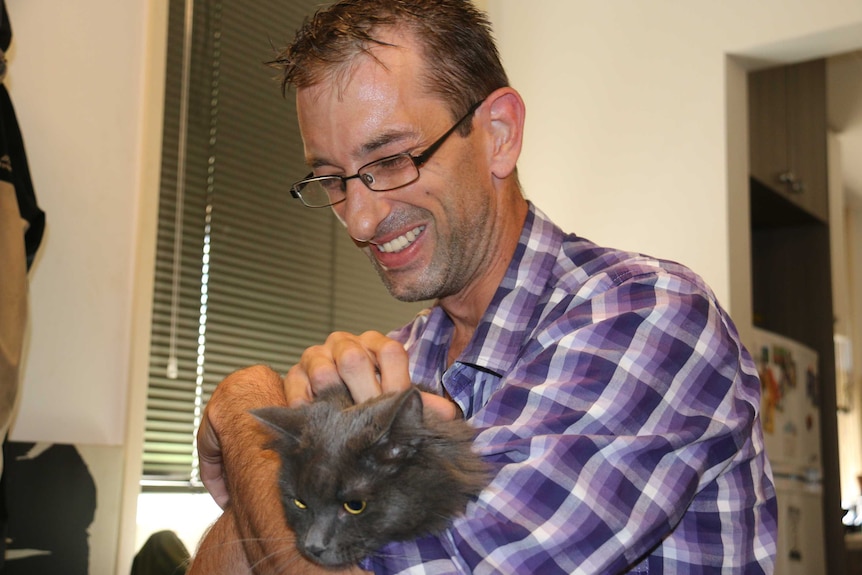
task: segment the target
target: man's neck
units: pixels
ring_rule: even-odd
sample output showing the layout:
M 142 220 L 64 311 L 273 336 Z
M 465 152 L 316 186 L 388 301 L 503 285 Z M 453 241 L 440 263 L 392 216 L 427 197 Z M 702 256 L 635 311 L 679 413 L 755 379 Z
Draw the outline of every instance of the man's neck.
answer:
M 454 323 L 454 329 L 449 349 L 447 365 L 451 365 L 464 350 L 470 341 L 505 275 L 517 246 L 528 210 L 526 201 L 519 195 L 517 200 L 507 207 L 511 212 L 503 219 L 502 229 L 496 236 L 493 255 L 477 277 L 458 293 L 440 299 L 439 304 Z

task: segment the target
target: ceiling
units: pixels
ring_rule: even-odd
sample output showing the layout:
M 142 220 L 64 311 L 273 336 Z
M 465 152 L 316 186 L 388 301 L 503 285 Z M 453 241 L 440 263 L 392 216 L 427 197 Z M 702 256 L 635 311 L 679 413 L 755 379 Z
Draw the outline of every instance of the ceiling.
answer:
M 840 157 L 847 203 L 862 210 L 862 50 L 831 57 L 828 61 L 828 84 L 827 88 L 828 100 L 828 121 L 831 131 L 835 133 L 840 146 Z

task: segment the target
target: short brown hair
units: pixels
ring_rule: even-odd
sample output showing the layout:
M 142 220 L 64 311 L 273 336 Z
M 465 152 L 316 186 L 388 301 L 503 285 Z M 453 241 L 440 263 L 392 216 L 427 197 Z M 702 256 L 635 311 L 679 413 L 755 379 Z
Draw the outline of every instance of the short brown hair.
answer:
M 488 18 L 468 0 L 344 0 L 318 10 L 297 32 L 293 41 L 272 63 L 283 72 L 282 87 L 285 92 L 289 86 L 306 87 L 331 79 L 359 54 L 366 53 L 375 45 L 390 45 L 375 38 L 375 33 L 384 28 L 401 28 L 413 34 L 424 50 L 426 88 L 448 102 L 454 119 L 464 114 L 471 105 L 481 100 L 495 90 L 510 85 L 493 39 Z

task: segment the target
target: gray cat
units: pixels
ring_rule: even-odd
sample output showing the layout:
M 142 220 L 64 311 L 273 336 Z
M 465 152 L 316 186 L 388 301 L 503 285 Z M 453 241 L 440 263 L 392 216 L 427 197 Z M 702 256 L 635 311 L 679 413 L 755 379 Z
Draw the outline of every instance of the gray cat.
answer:
M 280 487 L 286 520 L 296 535 L 296 548 L 309 560 L 327 567 L 352 565 L 389 542 L 408 540 L 444 529 L 489 482 L 489 469 L 471 448 L 475 431 L 462 420 L 441 421 L 429 412 L 424 413 L 420 394 L 416 388 L 395 394 L 387 394 L 355 406 L 344 388 L 339 386 L 325 392 L 310 404 L 296 409 L 280 407 L 258 409 L 251 412 L 270 428 L 273 438 L 267 446 L 281 457 Z

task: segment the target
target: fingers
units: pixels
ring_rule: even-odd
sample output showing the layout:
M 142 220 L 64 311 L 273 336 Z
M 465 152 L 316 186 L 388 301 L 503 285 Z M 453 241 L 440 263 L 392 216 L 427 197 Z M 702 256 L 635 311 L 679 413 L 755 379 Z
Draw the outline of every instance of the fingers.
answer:
M 375 342 L 372 338 L 360 336 L 359 338 L 351 338 L 340 337 L 335 339 L 333 343 L 333 359 L 341 381 L 347 386 L 355 402 L 360 403 L 365 401 L 382 393 L 381 381 L 377 374 L 387 369 L 386 365 L 377 359 L 373 346 Z
M 310 402 L 313 396 L 310 380 L 305 371 L 300 364 L 296 364 L 286 373 L 283 385 L 288 407 L 298 407 L 306 403 Z
M 424 408 L 436 414 L 442 421 L 449 421 L 457 419 L 462 419 L 463 415 L 459 406 L 451 400 L 445 397 L 422 391 L 421 396 Z
M 344 332 L 337 332 L 330 335 L 323 345 L 308 348 L 303 354 L 299 363 L 290 370 L 285 378 L 285 392 L 289 405 L 298 405 L 309 400 L 321 390 L 334 385 L 343 385 L 347 386 L 355 402 L 359 403 L 386 392 L 406 389 L 410 385 L 408 357 L 402 345 L 378 332 L 366 332 L 358 336 Z
M 205 486 L 217 503 L 224 508 L 229 498 L 227 470 L 243 470 L 249 467 L 247 457 L 254 459 L 256 453 L 248 447 L 260 443 L 260 432 L 257 425 L 247 414 L 249 410 L 270 405 L 284 405 L 282 381 L 279 375 L 270 368 L 258 365 L 238 370 L 227 376 L 217 387 L 207 404 L 197 434 L 197 446 L 201 478 Z
M 197 436 L 197 446 L 200 470 L 200 477 L 204 485 L 215 501 L 223 510 L 227 504 L 229 499 L 226 481 L 225 480 L 221 447 L 218 437 L 209 421 L 206 409 Z
M 408 388 L 411 384 L 409 370 L 409 358 L 402 344 L 394 340 L 383 337 L 383 339 L 377 342 L 377 350 L 378 362 L 387 368 L 380 370 L 380 384 L 382 392 L 401 391 Z
M 361 403 L 384 393 L 401 391 L 410 387 L 409 358 L 402 344 L 378 332 L 369 332 L 360 335 L 338 332 L 331 334 L 323 345 L 309 347 L 303 354 L 299 363 L 288 371 L 284 384 L 288 405 L 297 406 L 311 401 L 316 393 L 334 385 L 346 385 L 355 403 Z M 423 406 L 445 421 L 463 418 L 460 408 L 451 399 L 422 391 Z

